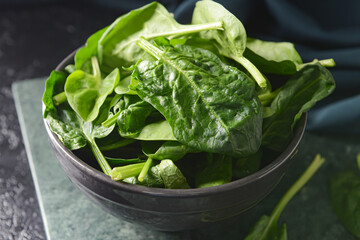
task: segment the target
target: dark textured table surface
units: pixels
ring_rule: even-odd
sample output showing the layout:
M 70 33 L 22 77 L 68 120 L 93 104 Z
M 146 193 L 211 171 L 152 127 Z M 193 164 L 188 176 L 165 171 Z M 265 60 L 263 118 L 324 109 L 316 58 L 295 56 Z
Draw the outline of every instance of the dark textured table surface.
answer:
M 114 9 L 109 9 L 87 4 L 68 4 L 52 3 L 20 4 L 19 0 L 16 5 L 3 4 L 0 0 L 0 236 L 0 240 L 25 239 L 45 239 L 45 235 L 31 175 L 22 139 L 10 85 L 17 81 L 48 75 L 53 68 L 68 54 L 83 43 L 91 33 L 110 23 L 121 13 Z

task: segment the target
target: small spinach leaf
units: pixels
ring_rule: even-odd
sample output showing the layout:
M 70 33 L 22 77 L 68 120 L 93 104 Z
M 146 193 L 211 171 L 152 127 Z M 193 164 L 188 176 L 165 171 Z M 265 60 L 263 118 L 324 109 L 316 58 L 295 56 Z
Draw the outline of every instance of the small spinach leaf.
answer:
M 167 160 L 162 160 L 159 165 L 160 173 L 162 180 L 163 178 L 164 186 L 165 188 L 176 189 L 185 189 L 190 188 L 184 176 L 174 163 L 170 160 L 166 159 Z
M 249 38 L 247 40 L 247 47 L 243 55 L 252 62 L 261 71 L 265 73 L 282 74 L 282 75 L 289 74 L 294 74 L 297 70 L 297 66 L 303 64 L 302 60 L 300 56 L 294 47 L 293 43 L 285 42 L 276 42 L 262 41 L 257 39 Z
M 105 79 L 102 79 L 101 76 L 96 58 L 92 57 L 93 63 L 94 74 L 92 75 L 85 72 L 81 70 L 78 70 L 69 75 L 66 81 L 65 86 L 65 93 L 67 98 L 70 105 L 74 110 L 84 121 L 91 122 L 98 116 L 99 110 L 108 95 L 111 94 L 114 88 L 117 84 L 119 80 L 120 76 L 119 71 L 116 67 Z
M 185 145 L 175 141 L 166 141 L 165 143 L 157 142 L 142 142 L 142 146 L 144 154 L 148 157 L 157 160 L 171 159 L 172 161 L 176 161 L 184 157 L 187 153 L 192 153 L 196 151 Z M 161 144 L 160 146 L 158 145 Z

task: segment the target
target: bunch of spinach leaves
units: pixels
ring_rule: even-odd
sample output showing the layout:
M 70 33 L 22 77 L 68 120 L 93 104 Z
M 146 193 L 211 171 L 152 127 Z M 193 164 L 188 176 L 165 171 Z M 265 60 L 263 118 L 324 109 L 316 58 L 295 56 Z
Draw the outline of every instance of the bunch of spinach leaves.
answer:
M 117 181 L 154 187 L 176 188 L 207 187 L 223 184 L 256 172 L 261 167 L 263 151 L 281 152 L 291 140 L 294 128 L 301 115 L 334 90 L 335 82 L 325 66 L 334 66 L 333 59 L 303 63 L 293 44 L 269 42 L 248 38 L 244 26 L 236 17 L 218 3 L 206 0 L 197 2 L 191 25 L 180 25 L 161 4 L 154 2 L 132 11 L 118 18 L 109 26 L 90 36 L 85 45 L 76 52 L 73 64 L 66 67 L 64 72 L 53 71 L 47 81 L 43 99 L 45 107 L 44 116 L 51 129 L 71 151 L 87 147 L 92 152 L 102 171 Z

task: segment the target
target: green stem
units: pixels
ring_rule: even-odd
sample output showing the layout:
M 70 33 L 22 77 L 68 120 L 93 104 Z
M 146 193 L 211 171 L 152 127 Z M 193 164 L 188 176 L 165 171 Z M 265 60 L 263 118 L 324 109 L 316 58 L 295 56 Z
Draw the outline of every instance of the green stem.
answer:
M 138 175 L 144 167 L 145 163 L 136 163 L 138 164 L 133 164 L 119 167 L 115 167 L 111 172 L 111 178 L 116 181 L 122 180 L 129 177 L 133 177 Z
M 96 141 L 89 141 L 89 144 L 92 151 L 103 172 L 107 175 L 110 176 L 111 172 L 111 168 L 109 164 L 101 152 L 99 148 L 95 142 Z
M 218 22 L 208 23 L 204 24 L 188 25 L 180 29 L 175 30 L 166 32 L 156 33 L 145 36 L 142 36 L 146 39 L 152 39 L 158 37 L 177 36 L 181 35 L 185 35 L 193 33 L 195 33 L 208 30 L 224 30 L 223 25 L 224 24 L 220 21 Z
M 118 112 L 108 119 L 103 122 L 102 121 L 102 126 L 103 126 L 107 128 L 111 127 L 112 125 L 116 123 L 117 119 L 119 116 L 121 112 L 122 111 L 118 111 Z
M 67 101 L 67 98 L 65 92 L 62 92 L 58 94 L 53 97 L 53 101 L 55 106 L 58 106 L 63 103 Z
M 148 158 L 138 177 L 138 180 L 141 182 L 143 182 L 145 177 L 146 177 L 147 173 L 150 168 L 152 164 L 153 160 L 152 158 Z
M 318 63 L 325 67 L 335 67 L 336 65 L 336 64 L 334 60 L 335 59 L 329 58 L 331 59 L 325 59 L 321 60 L 315 59 L 312 61 L 307 63 L 301 64 L 297 66 L 297 70 L 299 70 L 307 65 L 314 64 L 314 63 Z
M 93 70 L 93 74 L 95 77 L 99 77 L 99 78 L 101 77 L 101 73 L 98 61 L 96 57 L 94 56 L 92 56 L 91 59 L 92 66 Z
M 141 38 L 137 41 L 137 45 L 139 46 L 147 52 L 154 56 L 155 58 L 160 59 L 160 57 L 163 53 L 164 52 L 160 49 L 156 47 L 143 38 Z
M 239 63 L 249 71 L 249 72 L 257 83 L 261 88 L 266 88 L 267 84 L 266 80 L 262 74 L 256 67 L 256 66 L 251 63 L 248 59 L 243 56 L 237 57 L 239 56 L 231 56 L 231 58 L 232 58 Z
M 277 89 L 276 90 L 269 93 L 262 94 L 258 95 L 258 97 L 261 102 L 263 106 L 266 105 L 272 101 L 278 94 L 281 90 L 281 87 Z
M 357 156 L 357 164 L 360 171 L 360 153 L 358 153 Z
M 325 161 L 326 160 L 319 155 L 321 154 L 317 154 L 315 158 L 308 168 L 305 171 L 300 177 L 291 187 L 285 194 L 276 206 L 271 215 L 270 216 L 269 222 L 262 235 L 265 236 L 274 224 L 276 224 L 279 217 L 285 207 L 295 194 L 303 187 L 319 168 Z
M 129 138 L 125 138 L 121 140 L 114 143 L 102 146 L 99 147 L 101 151 L 108 151 L 120 148 L 128 145 L 136 141 L 136 139 Z

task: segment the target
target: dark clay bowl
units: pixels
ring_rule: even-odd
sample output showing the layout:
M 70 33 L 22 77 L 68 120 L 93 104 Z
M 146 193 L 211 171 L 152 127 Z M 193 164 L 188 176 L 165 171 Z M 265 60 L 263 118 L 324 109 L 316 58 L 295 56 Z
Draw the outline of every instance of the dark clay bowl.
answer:
M 304 114 L 298 123 L 292 140 L 286 149 L 271 162 L 255 173 L 241 179 L 219 186 L 197 189 L 169 189 L 151 188 L 112 181 L 114 180 L 89 165 L 64 146 L 58 138 L 50 129 L 46 121 L 45 125 L 50 142 L 55 154 L 67 175 L 74 184 L 90 199 L 106 211 L 115 216 L 131 222 L 147 226 L 157 230 L 170 231 L 176 231 L 196 228 L 237 215 L 255 205 L 269 194 L 279 182 L 283 176 L 296 152 L 297 147 L 303 135 L 306 123 L 306 114 Z M 55 70 L 61 71 L 67 65 L 73 62 L 74 52 L 61 62 Z

